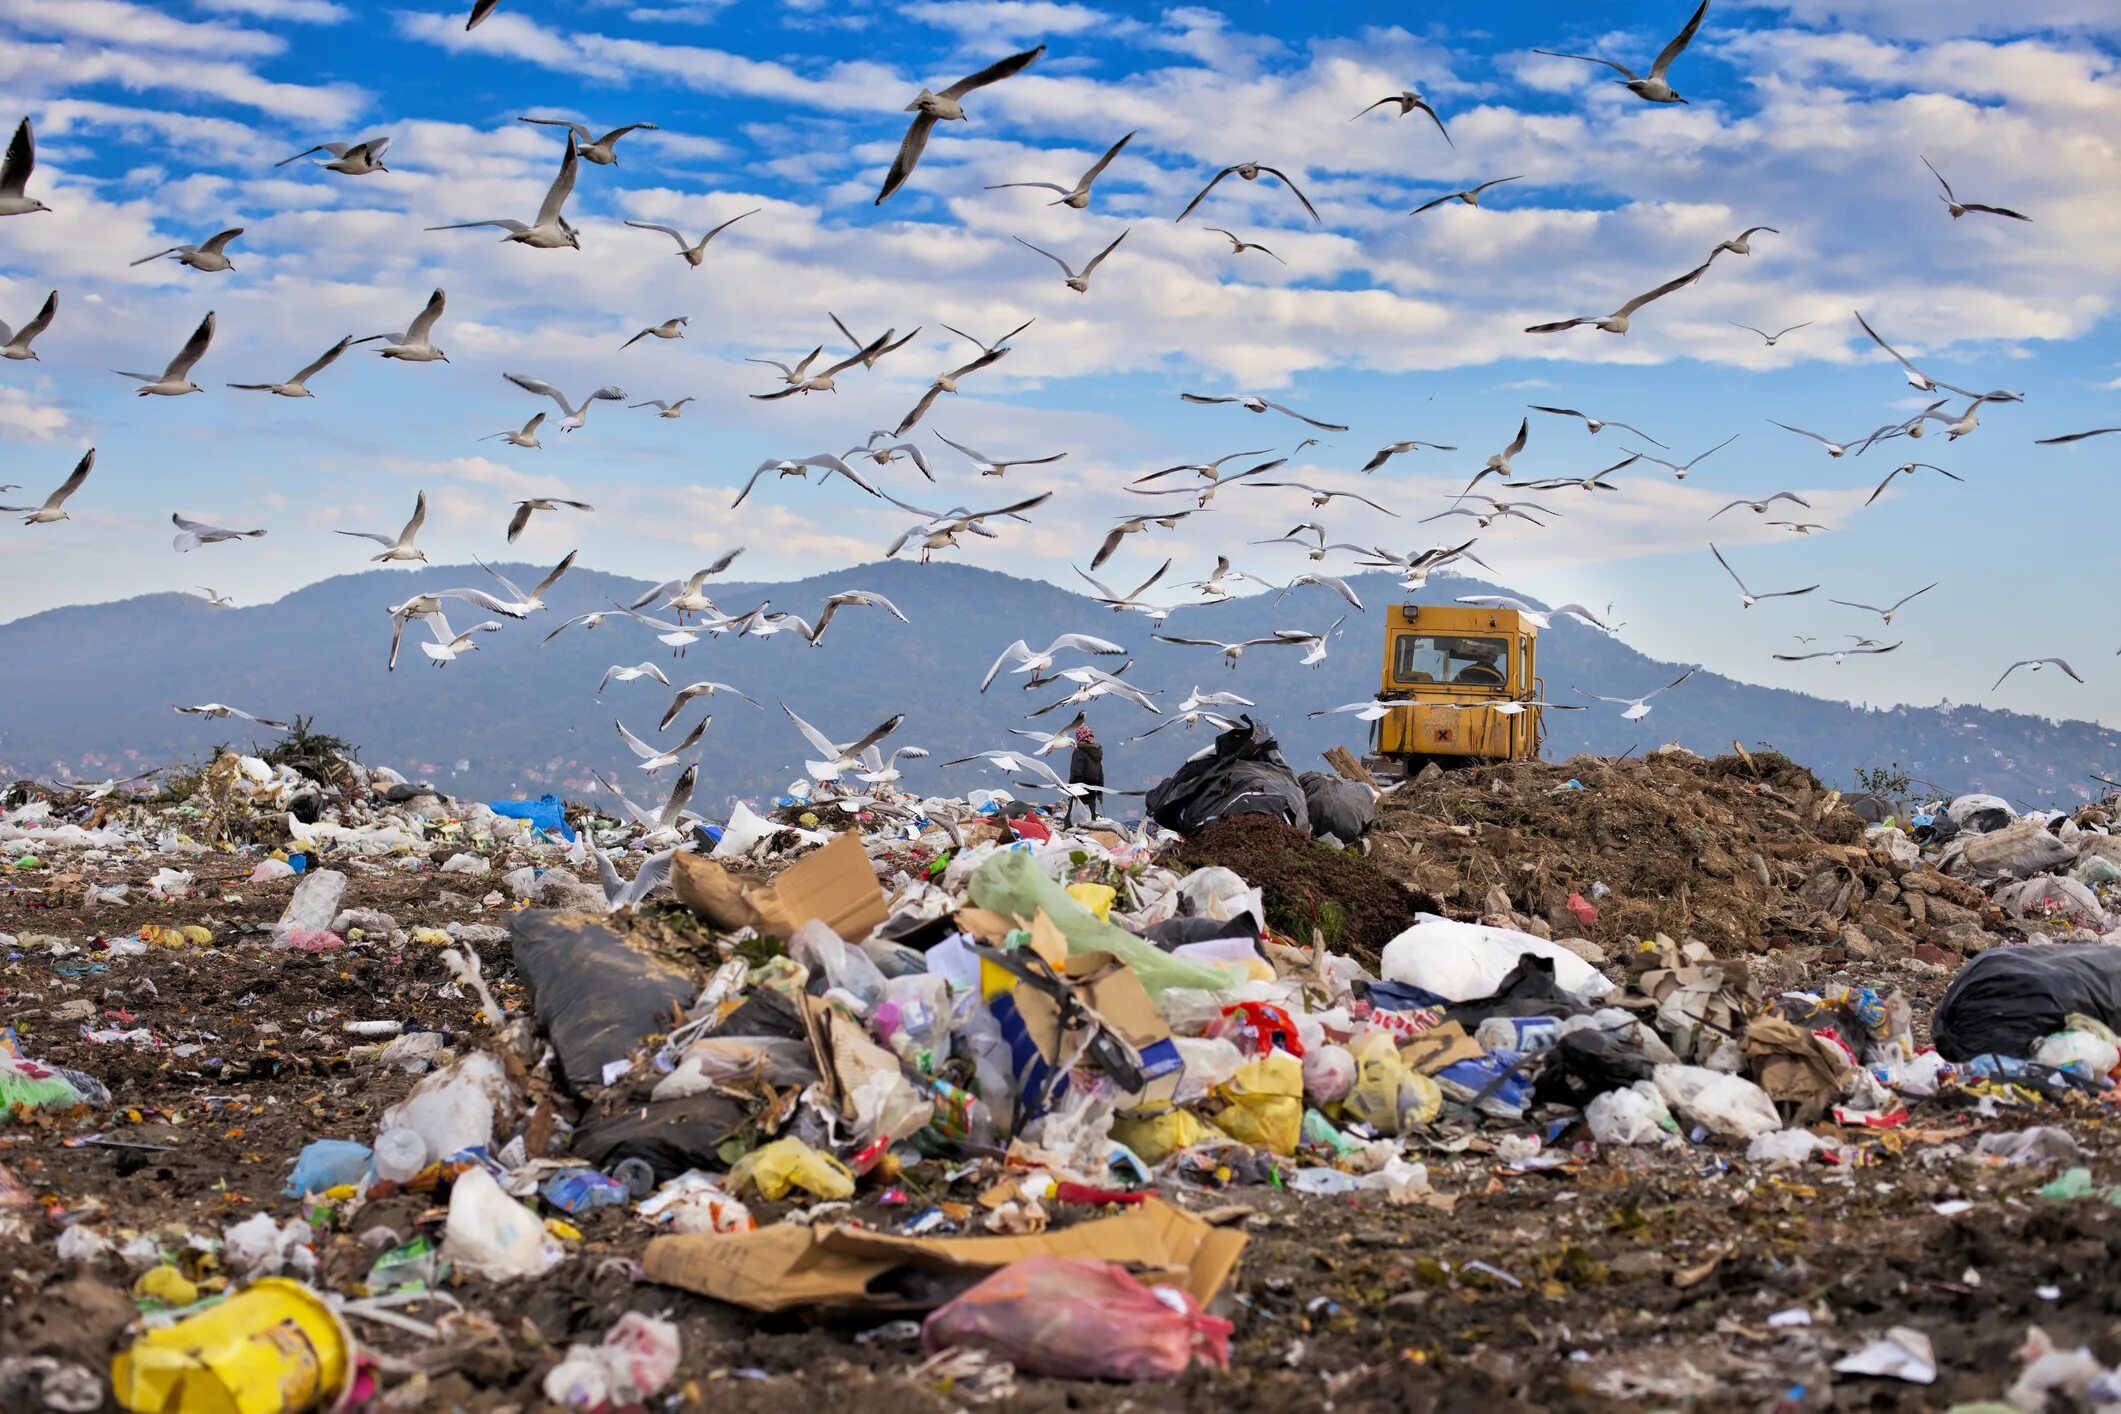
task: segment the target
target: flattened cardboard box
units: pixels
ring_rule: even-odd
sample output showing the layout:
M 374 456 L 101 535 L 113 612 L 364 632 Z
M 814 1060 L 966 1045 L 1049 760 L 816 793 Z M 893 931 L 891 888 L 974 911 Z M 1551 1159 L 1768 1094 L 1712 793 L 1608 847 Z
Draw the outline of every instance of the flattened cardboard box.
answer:
M 889 917 L 884 895 L 865 850 L 853 833 L 843 833 L 766 882 L 745 881 L 708 858 L 682 852 L 673 858 L 673 888 L 679 899 L 722 929 L 754 927 L 763 934 L 786 938 L 812 918 L 821 919 L 846 941 L 860 941 Z
M 893 1278 L 919 1272 L 981 1275 L 1034 1255 L 1059 1255 L 1123 1263 L 1150 1281 L 1181 1286 L 1206 1307 L 1232 1275 L 1247 1238 L 1241 1231 L 1213 1227 L 1193 1214 L 1154 1196 L 1116 1215 L 1034 1235 L 914 1238 L 844 1226 L 816 1229 L 783 1222 L 745 1233 L 661 1236 L 650 1241 L 642 1260 L 648 1278 L 761 1312 L 819 1306 L 921 1311 L 941 1302 L 893 1288 Z

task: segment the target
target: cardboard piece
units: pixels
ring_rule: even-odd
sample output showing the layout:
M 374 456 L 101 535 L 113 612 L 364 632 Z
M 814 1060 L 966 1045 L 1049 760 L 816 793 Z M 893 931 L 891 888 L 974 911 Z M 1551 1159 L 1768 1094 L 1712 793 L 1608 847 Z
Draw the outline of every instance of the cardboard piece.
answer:
M 683 851 L 673 857 L 672 886 L 679 899 L 719 929 L 730 930 L 750 926 L 767 935 L 787 938 L 812 917 L 822 920 L 846 941 L 860 941 L 888 918 L 886 900 L 868 856 L 855 834 L 843 833 L 766 882 L 746 881 L 706 858 Z
M 1403 1063 L 1409 1068 L 1431 1076 L 1460 1061 L 1480 1059 L 1485 1053 L 1484 1049 L 1467 1034 L 1462 1024 L 1456 1021 L 1446 1021 L 1401 1043 L 1398 1049 Z
M 742 1233 L 660 1236 L 649 1242 L 642 1262 L 648 1279 L 763 1312 L 814 1306 L 905 1312 L 931 1309 L 949 1298 L 951 1283 L 918 1280 L 923 1274 L 973 1279 L 1030 1256 L 1054 1255 L 1120 1262 L 1150 1281 L 1180 1286 L 1206 1307 L 1226 1283 L 1247 1240 L 1244 1232 L 1216 1227 L 1154 1196 L 1113 1216 L 1029 1236 L 903 1237 L 843 1225 L 820 1229 L 781 1223 Z
M 1066 957 L 1054 970 L 1071 985 L 1084 1005 L 1094 1012 L 1140 1056 L 1141 1071 L 1149 1083 L 1141 1093 L 1129 1097 L 1130 1106 L 1167 1103 L 1175 1093 L 1184 1066 L 1167 1025 L 1134 971 L 1109 953 L 1089 952 Z M 1025 1030 L 1047 1067 L 1075 1058 L 1077 1047 L 1063 1038 L 1058 1005 L 1051 997 L 1029 986 L 1016 986 L 1010 995 Z

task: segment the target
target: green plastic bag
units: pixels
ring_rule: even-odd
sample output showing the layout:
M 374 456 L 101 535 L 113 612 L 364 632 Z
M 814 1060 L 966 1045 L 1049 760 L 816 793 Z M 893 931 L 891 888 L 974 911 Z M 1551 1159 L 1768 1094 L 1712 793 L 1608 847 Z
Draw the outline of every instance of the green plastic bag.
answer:
M 1175 988 L 1193 988 L 1213 992 L 1227 991 L 1238 979 L 1218 966 L 1173 958 L 1152 944 L 1100 919 L 1045 874 L 1026 851 L 1004 850 L 987 859 L 971 874 L 969 894 L 977 906 L 1029 921 L 1042 909 L 1067 940 L 1069 953 L 1110 952 L 1134 971 L 1146 990 L 1153 995 Z

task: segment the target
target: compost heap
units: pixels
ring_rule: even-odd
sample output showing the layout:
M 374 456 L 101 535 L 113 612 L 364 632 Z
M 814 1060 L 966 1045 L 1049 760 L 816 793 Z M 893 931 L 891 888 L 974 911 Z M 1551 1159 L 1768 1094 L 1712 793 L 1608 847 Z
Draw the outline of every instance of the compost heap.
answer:
M 1379 802 L 1365 849 L 1311 841 L 1287 819 L 1224 815 L 1193 839 L 1058 821 L 995 791 L 952 800 L 810 791 L 679 832 L 548 801 L 476 804 L 342 761 L 319 773 L 229 755 L 173 796 L 13 788 L 0 802 L 6 1032 L 0 1034 L 0 1224 L 16 1253 L 0 1315 L 0 1408 L 160 1408 L 181 1379 L 257 1408 L 624 1407 L 742 1387 L 810 1403 L 870 1388 L 919 1408 L 961 1407 L 1067 1379 L 1071 1407 L 1118 1407 L 1130 1381 L 1178 1379 L 1219 1407 L 1477 1397 L 1505 1408 L 1803 1400 L 1874 1407 L 1880 1380 L 1920 1391 L 1911 1408 L 1978 1398 L 2114 1397 L 2103 1278 L 2121 1248 L 2106 1107 L 2121 1056 L 2121 842 L 2106 808 L 2031 817 L 1979 796 L 1865 820 L 1801 769 L 1768 753 L 1706 761 L 1669 750 L 1640 761 L 1515 766 L 1418 780 Z M 313 1342 L 218 1362 L 196 1333 L 249 1322 Z

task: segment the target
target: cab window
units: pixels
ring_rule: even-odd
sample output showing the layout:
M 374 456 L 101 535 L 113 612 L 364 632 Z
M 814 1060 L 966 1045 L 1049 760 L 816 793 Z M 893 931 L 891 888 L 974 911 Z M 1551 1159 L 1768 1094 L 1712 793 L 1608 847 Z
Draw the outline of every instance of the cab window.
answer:
M 1398 636 L 1394 646 L 1393 677 L 1396 682 L 1410 684 L 1429 683 L 1498 688 L 1507 686 L 1510 640 L 1503 637 L 1409 633 Z

